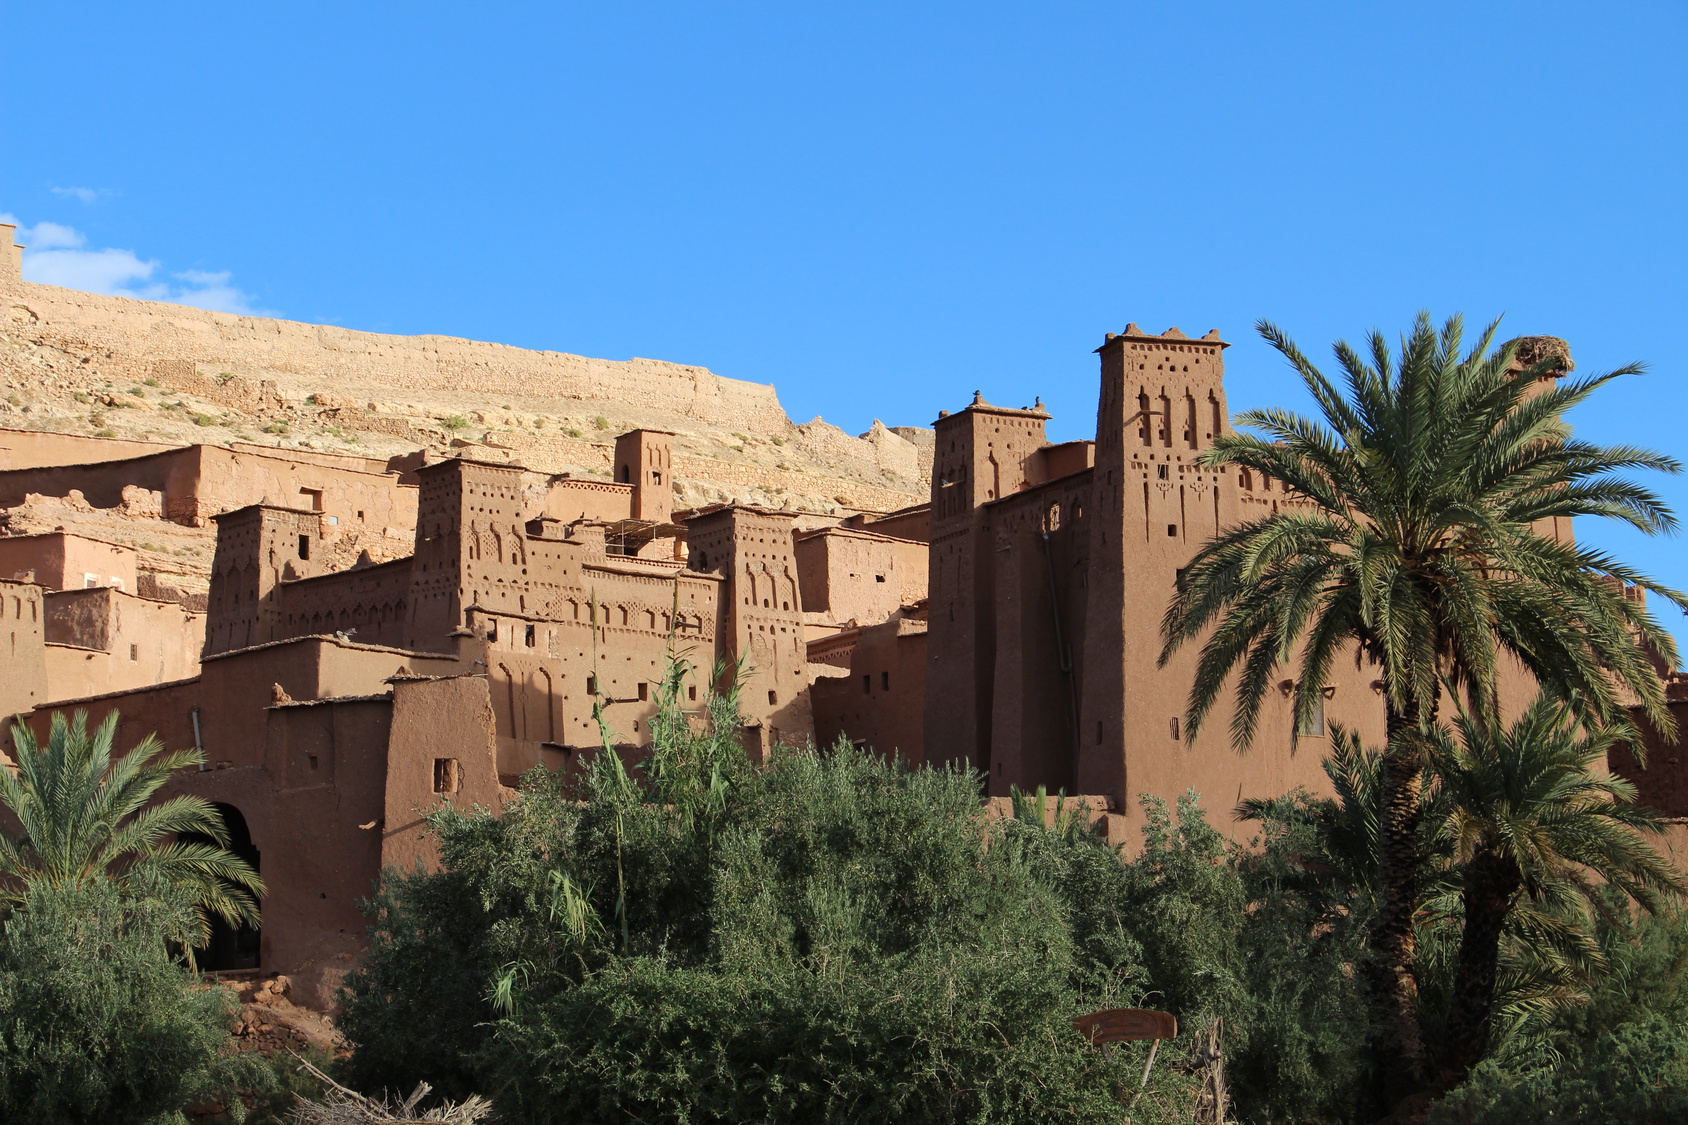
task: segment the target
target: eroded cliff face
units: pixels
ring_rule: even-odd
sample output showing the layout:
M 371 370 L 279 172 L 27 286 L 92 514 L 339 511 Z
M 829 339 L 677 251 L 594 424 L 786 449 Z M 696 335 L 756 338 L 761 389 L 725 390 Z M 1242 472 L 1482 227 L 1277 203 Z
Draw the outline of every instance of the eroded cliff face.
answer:
M 0 272 L 0 426 L 172 444 L 237 441 L 382 458 L 428 446 L 441 453 L 471 445 L 477 458 L 515 461 L 539 471 L 609 473 L 614 435 L 639 426 L 675 432 L 676 507 L 731 500 L 829 517 L 857 509 L 889 510 L 927 499 L 932 448 L 923 431 L 879 425 L 857 438 L 819 420 L 797 425 L 786 416 L 773 387 L 722 377 L 704 368 L 647 359 L 615 361 L 438 336 L 401 337 L 98 295 L 25 282 Z

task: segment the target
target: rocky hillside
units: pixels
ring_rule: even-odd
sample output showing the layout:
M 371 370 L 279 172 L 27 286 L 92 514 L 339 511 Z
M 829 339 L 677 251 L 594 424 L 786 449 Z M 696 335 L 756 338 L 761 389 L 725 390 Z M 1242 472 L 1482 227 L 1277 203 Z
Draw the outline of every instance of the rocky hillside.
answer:
M 472 446 L 475 457 L 515 462 L 540 471 L 609 473 L 613 437 L 639 426 L 675 431 L 677 504 L 687 506 L 728 499 L 824 516 L 856 510 L 889 510 L 927 499 L 932 449 L 930 430 L 879 425 L 857 438 L 819 420 L 797 425 L 786 416 L 772 387 L 724 378 L 702 368 L 641 359 L 610 361 L 444 337 L 397 337 L 84 293 L 0 277 L 0 428 L 46 430 L 165 444 L 244 442 L 383 458 L 427 446 L 441 453 Z

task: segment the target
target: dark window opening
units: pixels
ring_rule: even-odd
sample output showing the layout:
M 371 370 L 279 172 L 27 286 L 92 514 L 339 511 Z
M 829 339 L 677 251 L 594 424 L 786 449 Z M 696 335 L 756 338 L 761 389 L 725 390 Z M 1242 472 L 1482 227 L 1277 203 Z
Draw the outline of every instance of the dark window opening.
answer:
M 1157 479 L 1161 480 L 1165 480 L 1169 479 L 1169 466 L 1164 464 L 1157 465 Z
M 461 782 L 459 758 L 435 758 L 434 762 L 433 775 L 433 791 L 438 794 L 453 794 L 459 791 Z
M 498 621 L 495 619 L 490 619 L 488 623 L 488 631 L 486 635 L 487 641 L 496 642 L 498 639 Z
M 310 538 L 306 535 L 300 535 L 298 538 L 298 557 L 302 560 L 308 560 L 310 556 Z
M 881 574 L 875 576 L 876 582 L 880 583 L 884 583 L 886 580 L 885 576 Z
M 130 644 L 130 650 L 129 657 L 132 662 L 137 662 L 139 657 L 138 644 Z
M 648 696 L 649 686 L 647 682 L 639 682 L 637 685 L 637 697 L 639 701 L 648 701 Z
M 1104 726 L 1102 721 L 1098 720 L 1096 723 L 1095 740 L 1098 745 L 1102 744 L 1104 733 Z
M 536 641 L 536 626 L 528 623 L 525 627 L 525 645 L 528 647 L 535 647 Z
M 697 687 L 691 684 L 688 688 L 688 699 L 695 702 L 697 698 Z
M 1175 741 L 1180 740 L 1180 721 L 1176 716 L 1170 719 L 1169 727 L 1171 739 Z
M 596 677 L 589 675 L 586 679 L 586 690 L 588 694 L 596 695 L 597 691 L 597 684 Z
M 864 694 L 871 694 L 871 675 L 865 673 L 862 677 L 862 685 Z
M 889 675 L 888 671 L 882 671 L 881 676 L 881 686 L 882 690 L 887 691 L 889 690 Z
M 768 693 L 768 701 L 770 705 L 777 705 L 777 692 L 771 689 Z
M 319 769 L 319 757 L 315 754 L 307 754 L 308 769 L 314 772 Z
M 1167 527 L 1167 533 L 1169 537 L 1176 537 L 1178 533 L 1176 524 L 1169 524 Z

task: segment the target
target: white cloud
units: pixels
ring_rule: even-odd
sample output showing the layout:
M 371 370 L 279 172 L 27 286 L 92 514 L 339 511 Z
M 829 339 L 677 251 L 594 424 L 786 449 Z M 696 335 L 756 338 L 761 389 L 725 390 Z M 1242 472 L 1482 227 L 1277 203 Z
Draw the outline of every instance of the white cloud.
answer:
M 92 189 L 84 187 L 51 187 L 50 189 L 53 193 L 77 199 L 85 204 L 92 204 L 113 194 L 109 189 Z
M 231 284 L 231 272 L 188 270 L 161 275 L 158 260 L 143 260 L 132 250 L 108 248 L 86 249 L 86 236 L 75 228 L 44 220 L 31 227 L 19 225 L 16 239 L 25 246 L 23 272 L 26 281 L 97 293 L 179 304 L 248 316 L 274 316 L 276 312 L 256 307 L 250 295 Z M 16 217 L 0 211 L 0 222 L 17 223 Z

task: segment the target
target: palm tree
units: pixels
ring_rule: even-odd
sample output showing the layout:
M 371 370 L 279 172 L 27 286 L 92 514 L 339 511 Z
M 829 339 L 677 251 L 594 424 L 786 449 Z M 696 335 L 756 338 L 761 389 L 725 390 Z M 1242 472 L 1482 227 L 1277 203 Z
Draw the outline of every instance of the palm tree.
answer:
M 1372 332 L 1366 357 L 1342 341 L 1334 349 L 1346 382 L 1340 390 L 1277 327 L 1262 321 L 1257 330 L 1292 363 L 1320 409 L 1319 421 L 1278 409 L 1248 412 L 1237 423 L 1259 433 L 1222 434 L 1198 460 L 1209 468 L 1236 465 L 1278 479 L 1300 501 L 1220 533 L 1194 556 L 1163 619 L 1163 664 L 1180 646 L 1204 637 L 1185 724 L 1193 735 L 1237 672 L 1231 736 L 1239 750 L 1252 742 L 1263 697 L 1278 665 L 1300 663 L 1294 699 L 1297 726 L 1311 722 L 1330 669 L 1346 653 L 1379 669 L 1388 731 L 1382 770 L 1378 919 L 1373 934 L 1384 1050 L 1408 1065 L 1393 1072 L 1418 1083 L 1426 1078 L 1415 1008 L 1413 923 L 1420 791 L 1444 680 L 1484 707 L 1493 706 L 1498 664 L 1510 655 L 1555 695 L 1576 699 L 1579 713 L 1597 723 L 1623 720 L 1621 688 L 1633 693 L 1659 730 L 1674 731 L 1646 645 L 1674 665 L 1675 645 L 1644 607 L 1628 600 L 1602 574 L 1645 588 L 1688 609 L 1688 599 L 1600 552 L 1538 534 L 1538 520 L 1580 516 L 1610 517 L 1651 535 L 1675 530 L 1675 516 L 1654 493 L 1618 475 L 1629 469 L 1681 470 L 1669 457 L 1629 446 L 1603 447 L 1572 439 L 1564 414 L 1634 365 L 1589 378 L 1539 382 L 1561 365 L 1549 359 L 1514 372 L 1515 343 L 1490 351 L 1498 321 L 1462 356 L 1462 319 L 1451 317 L 1439 334 L 1422 312 L 1394 358 L 1382 334 Z
M 1566 704 L 1540 697 L 1509 727 L 1462 709 L 1455 722 L 1457 740 L 1441 729 L 1433 743 L 1432 765 L 1449 803 L 1454 860 L 1464 875 L 1461 896 L 1464 917 L 1448 1021 L 1448 1066 L 1453 1080 L 1460 1080 L 1485 1053 L 1494 1005 L 1502 935 L 1514 914 L 1525 908 L 1538 918 L 1574 915 L 1595 891 L 1589 872 L 1652 911 L 1664 895 L 1688 890 L 1688 881 L 1643 838 L 1664 832 L 1665 824 L 1657 812 L 1635 804 L 1635 787 L 1628 781 L 1592 770 L 1621 739 L 1615 727 L 1589 733 Z
M 113 762 L 112 745 L 119 715 L 113 711 L 90 735 L 85 711 L 77 711 L 71 721 L 55 712 L 45 747 L 23 723 L 13 725 L 17 769 L 0 768 L 0 800 L 23 828 L 16 839 L 0 831 L 0 902 L 13 909 L 26 903 L 31 887 L 72 887 L 109 877 L 128 893 L 143 896 L 162 886 L 187 893 L 197 907 L 198 929 L 192 944 L 202 946 L 210 939 L 210 914 L 234 925 L 257 925 L 264 885 L 247 862 L 228 851 L 229 837 L 222 818 L 210 801 L 181 794 L 157 804 L 148 803 L 176 770 L 199 765 L 204 759 L 198 750 L 167 751 L 153 734 Z M 205 836 L 216 843 L 184 842 L 181 836 Z

